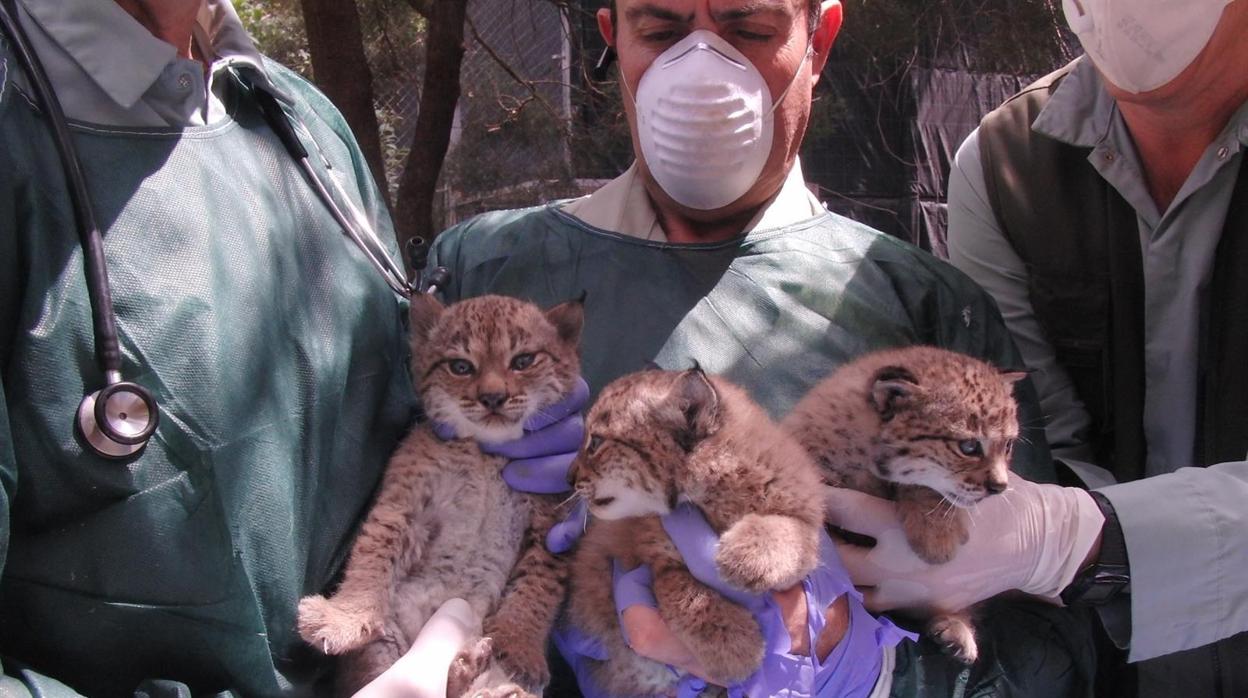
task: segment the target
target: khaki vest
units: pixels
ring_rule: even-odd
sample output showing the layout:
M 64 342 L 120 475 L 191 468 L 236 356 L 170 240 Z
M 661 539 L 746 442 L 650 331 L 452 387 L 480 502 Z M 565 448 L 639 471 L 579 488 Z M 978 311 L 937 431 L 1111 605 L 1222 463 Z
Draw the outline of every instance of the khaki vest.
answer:
M 1033 131 L 1031 125 L 1074 63 L 1033 83 L 981 122 L 979 137 L 987 193 L 999 226 L 1028 269 L 1030 300 L 1039 321 L 1093 420 L 1089 440 L 1100 464 L 1110 468 L 1119 482 L 1142 478 L 1146 452 L 1142 423 L 1144 396 L 1144 281 L 1137 218 L 1133 209 L 1088 163 L 1089 148 L 1072 146 Z M 1241 168 L 1216 256 L 1212 280 L 1201 320 L 1197 465 L 1243 460 L 1248 452 L 1248 171 Z M 1099 695 L 1186 696 L 1248 696 L 1248 632 L 1211 645 L 1142 662 L 1125 671 L 1111 659 L 1100 664 Z
M 1144 283 L 1137 218 L 1133 208 L 1086 162 L 1090 149 L 1068 145 L 1033 131 L 1030 126 L 1072 65 L 1068 65 L 1028 87 L 982 120 L 979 137 L 988 197 L 1003 232 L 1028 269 L 1031 302 L 1039 321 L 1093 420 L 1092 433 L 1087 435 L 1100 463 L 1109 467 L 1120 482 L 1142 478 L 1146 452 L 1142 423 L 1144 396 Z M 1243 460 L 1248 452 L 1248 272 L 1248 189 L 1248 175 L 1239 177 L 1217 253 L 1212 283 L 1202 319 L 1197 465 Z

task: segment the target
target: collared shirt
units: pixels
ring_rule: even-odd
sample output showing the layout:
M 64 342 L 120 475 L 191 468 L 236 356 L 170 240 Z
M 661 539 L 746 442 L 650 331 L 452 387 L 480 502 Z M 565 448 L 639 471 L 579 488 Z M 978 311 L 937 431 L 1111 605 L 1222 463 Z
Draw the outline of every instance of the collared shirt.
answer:
M 621 175 L 589 195 L 570 201 L 562 206 L 562 211 L 593 227 L 650 241 L 667 242 L 666 234 L 660 225 L 652 202 L 646 191 L 635 162 Z M 756 230 L 781 228 L 823 214 L 826 209 L 806 186 L 799 158 L 788 173 L 780 189 L 743 228 L 742 235 Z M 881 670 L 868 698 L 881 698 L 888 695 L 892 684 L 892 672 L 896 662 L 894 646 L 881 646 L 882 658 Z
M 154 126 L 175 127 L 211 124 L 225 117 L 224 95 L 228 80 L 215 80 L 221 69 L 240 62 L 261 71 L 261 58 L 228 0 L 204 0 L 192 32 L 196 50 L 210 66 L 208 72 L 198 60 L 179 58 L 174 46 L 154 36 L 115 2 L 96 0 L 19 0 L 19 17 L 68 118 L 96 124 L 131 127 Z M 25 85 L 25 76 L 18 76 L 19 84 Z
M 1248 519 L 1242 503 L 1248 495 L 1248 460 L 1191 469 L 1196 446 L 1197 376 L 1200 311 L 1248 137 L 1248 105 L 1241 106 L 1203 154 L 1166 212 L 1156 210 L 1126 125 L 1091 62 L 1084 59 L 1064 78 L 1031 128 L 1072 145 L 1092 148 L 1088 160 L 1137 212 L 1145 286 L 1145 383 L 1144 430 L 1149 453 L 1144 480 L 1115 485 L 1109 472 L 1089 463 L 1091 450 L 1075 437 L 1091 421 L 1037 320 L 1029 299 L 1027 269 L 1002 232 L 987 197 L 977 131 L 958 150 L 949 181 L 949 259 L 993 295 L 1039 390 L 1052 453 L 1072 466 L 1090 487 L 1103 487 L 1122 523 L 1132 575 L 1129 627 L 1118 603 L 1100 608 L 1109 634 L 1121 645 L 1130 632 L 1130 661 L 1144 660 L 1204 646 L 1248 629 L 1248 591 L 1241 574 L 1248 564 L 1248 549 L 1241 541 Z M 1139 667 L 1179 673 L 1210 670 L 1217 658 L 1187 652 L 1174 658 L 1189 665 L 1141 663 Z M 1154 691 L 1141 679 L 1142 693 Z
M 1166 211 L 1157 211 L 1127 127 L 1090 61 L 1081 61 L 1058 87 L 1033 124 L 1033 130 L 1069 144 L 1092 149 L 1087 160 L 1134 209 L 1137 215 L 1145 282 L 1145 379 L 1144 432 L 1148 449 L 1147 476 L 1169 472 L 1193 464 L 1196 444 L 1197 384 L 1200 309 L 1212 274 L 1213 260 L 1248 138 L 1248 104 L 1241 107 L 1205 152 Z M 1090 419 L 1037 322 L 1028 297 L 1027 270 L 999 229 L 987 197 L 976 131 L 960 148 L 949 180 L 949 260 L 978 281 L 995 297 L 1027 363 L 1039 372 L 1035 377 L 1043 408 L 1052 421 L 1046 428 L 1055 455 L 1088 461 L 1088 450 L 1074 436 Z M 1080 473 L 1093 485 L 1106 484 L 1108 474 L 1080 467 Z
M 591 194 L 564 204 L 561 210 L 597 228 L 647 240 L 662 242 L 667 240 L 635 162 L 621 175 Z M 780 190 L 754 217 L 742 230 L 743 234 L 758 229 L 779 228 L 824 213 L 824 207 L 806 186 L 798 158 L 790 170 Z

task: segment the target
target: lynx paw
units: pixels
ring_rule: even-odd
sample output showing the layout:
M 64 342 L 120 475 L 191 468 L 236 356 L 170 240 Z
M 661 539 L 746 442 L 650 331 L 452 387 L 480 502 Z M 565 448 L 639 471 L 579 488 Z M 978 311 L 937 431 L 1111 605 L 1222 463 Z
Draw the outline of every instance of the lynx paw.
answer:
M 298 605 L 298 631 L 305 641 L 329 655 L 340 655 L 363 646 L 380 635 L 383 624 L 382 616 L 371 608 L 346 606 L 318 595 L 306 597 Z
M 974 663 L 978 656 L 978 649 L 972 625 L 967 618 L 957 615 L 946 615 L 933 618 L 928 627 L 929 634 L 942 648 L 946 653 L 963 663 L 969 665 Z
M 952 559 L 961 545 L 968 540 L 968 532 L 961 519 L 961 512 L 956 510 L 948 521 L 906 521 L 906 530 L 908 542 L 916 555 L 929 564 L 942 564 Z
M 515 630 L 494 625 L 488 633 L 493 645 L 493 655 L 503 669 L 514 682 L 539 695 L 551 679 L 545 655 L 545 639 L 521 634 Z
M 476 678 L 487 670 L 493 653 L 493 641 L 489 638 L 480 638 L 464 646 L 453 660 L 448 670 L 448 678 L 446 692 L 447 698 L 457 698 L 466 694 Z
M 714 632 L 709 633 L 704 639 L 711 640 L 692 650 L 701 661 L 715 683 L 726 685 L 744 680 L 761 665 L 765 649 L 765 643 L 756 621 L 744 608 L 725 601 L 720 611 L 712 610 Z
M 817 565 L 817 533 L 792 517 L 771 515 L 765 516 L 750 514 L 729 528 L 721 537 L 716 559 L 719 574 L 727 582 L 751 593 L 760 593 L 787 588 L 797 583 Z

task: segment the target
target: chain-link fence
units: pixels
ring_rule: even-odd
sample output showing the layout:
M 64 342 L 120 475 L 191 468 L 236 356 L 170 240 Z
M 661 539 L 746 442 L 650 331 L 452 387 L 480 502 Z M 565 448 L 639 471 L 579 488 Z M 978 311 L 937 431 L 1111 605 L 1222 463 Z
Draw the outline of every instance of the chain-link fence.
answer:
M 982 116 L 1030 80 L 1070 59 L 1073 53 L 1055 0 L 843 0 L 846 20 L 819 85 L 802 152 L 803 174 L 829 208 L 932 250 L 943 246 L 945 185 L 953 152 Z M 460 98 L 450 148 L 441 175 L 436 223 L 443 227 L 485 210 L 519 207 L 586 193 L 625 169 L 633 158 L 615 79 L 596 84 L 589 73 L 603 46 L 594 17 L 603 0 L 469 0 Z M 405 0 L 358 0 L 371 64 L 389 182 L 393 193 L 413 137 L 423 71 L 423 22 Z M 286 25 L 276 40 L 291 44 Z M 270 4 L 292 4 L 297 0 L 270 0 Z M 245 7 L 257 0 L 238 0 Z

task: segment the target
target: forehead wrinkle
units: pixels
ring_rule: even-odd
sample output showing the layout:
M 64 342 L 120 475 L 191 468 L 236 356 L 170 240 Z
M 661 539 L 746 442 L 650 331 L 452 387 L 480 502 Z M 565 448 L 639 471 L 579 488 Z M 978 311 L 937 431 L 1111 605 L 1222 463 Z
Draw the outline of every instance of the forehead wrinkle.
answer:
M 733 7 L 720 10 L 711 10 L 711 17 L 718 23 L 722 23 L 746 18 L 757 15 L 776 15 L 788 17 L 792 14 L 792 3 L 782 0 L 749 0 Z
M 694 18 L 694 12 L 683 15 L 671 9 L 655 3 L 646 2 L 639 5 L 632 6 L 625 10 L 624 15 L 625 19 L 632 22 L 645 18 L 650 18 L 685 23 L 691 23 Z

